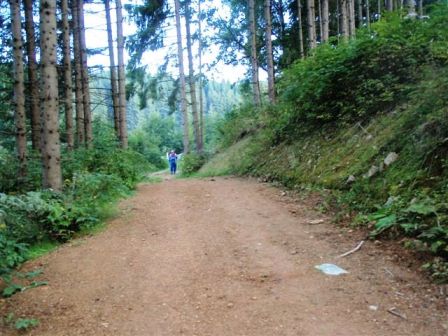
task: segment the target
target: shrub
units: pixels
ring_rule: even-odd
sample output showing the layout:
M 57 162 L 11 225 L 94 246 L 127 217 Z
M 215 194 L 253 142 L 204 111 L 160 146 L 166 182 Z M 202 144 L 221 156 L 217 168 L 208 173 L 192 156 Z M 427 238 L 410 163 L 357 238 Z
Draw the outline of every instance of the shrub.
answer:
M 206 161 L 206 160 L 205 156 L 197 154 L 198 153 L 191 153 L 183 156 L 181 160 L 180 165 L 181 171 L 183 176 L 189 176 L 196 172 L 203 166 Z

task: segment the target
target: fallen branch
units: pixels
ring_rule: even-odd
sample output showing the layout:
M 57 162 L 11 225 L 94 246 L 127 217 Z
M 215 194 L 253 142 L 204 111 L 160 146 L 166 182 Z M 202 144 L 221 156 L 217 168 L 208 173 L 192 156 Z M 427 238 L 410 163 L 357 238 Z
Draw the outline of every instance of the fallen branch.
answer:
M 390 314 L 391 314 L 401 318 L 405 320 L 407 320 L 407 319 L 406 315 L 402 314 L 396 310 L 396 307 L 393 307 L 387 310 Z
M 341 258 L 349 255 L 357 251 L 361 248 L 365 241 L 366 240 L 362 240 L 355 248 L 349 251 L 338 256 L 337 258 Z

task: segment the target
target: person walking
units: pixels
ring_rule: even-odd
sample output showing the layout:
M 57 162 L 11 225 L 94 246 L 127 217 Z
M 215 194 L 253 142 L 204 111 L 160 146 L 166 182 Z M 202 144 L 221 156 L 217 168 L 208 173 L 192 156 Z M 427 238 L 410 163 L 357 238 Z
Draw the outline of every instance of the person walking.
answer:
M 168 159 L 170 168 L 170 171 L 171 175 L 175 175 L 176 174 L 177 166 L 177 161 L 178 157 L 175 151 L 173 150 L 172 149 L 168 155 Z

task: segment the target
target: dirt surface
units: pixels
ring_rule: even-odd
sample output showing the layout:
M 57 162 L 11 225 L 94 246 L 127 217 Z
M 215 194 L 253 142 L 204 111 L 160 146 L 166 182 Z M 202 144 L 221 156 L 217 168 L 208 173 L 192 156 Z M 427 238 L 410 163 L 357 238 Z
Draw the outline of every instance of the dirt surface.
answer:
M 44 268 L 44 274 L 38 279 L 48 281 L 49 285 L 25 291 L 1 302 L 3 314 L 13 311 L 18 316 L 37 317 L 41 325 L 30 331 L 28 335 L 104 335 L 161 336 L 166 335 L 231 336 L 254 335 L 260 336 L 287 335 L 301 336 L 448 335 L 447 299 L 445 289 L 429 283 L 398 258 L 381 243 L 366 242 L 359 251 L 341 259 L 336 256 L 353 248 L 360 240 L 360 233 L 330 223 L 331 219 L 313 210 L 309 200 L 294 200 L 280 190 L 255 181 L 230 178 L 196 180 L 167 179 L 159 184 L 141 185 L 136 195 L 120 204 L 122 215 L 110 222 L 107 230 L 94 236 L 75 240 L 40 259 L 25 265 L 25 269 Z M 350 273 L 340 276 L 327 276 L 314 268 L 320 263 L 336 263 Z M 14 331 L 3 327 L 1 335 L 15 335 Z

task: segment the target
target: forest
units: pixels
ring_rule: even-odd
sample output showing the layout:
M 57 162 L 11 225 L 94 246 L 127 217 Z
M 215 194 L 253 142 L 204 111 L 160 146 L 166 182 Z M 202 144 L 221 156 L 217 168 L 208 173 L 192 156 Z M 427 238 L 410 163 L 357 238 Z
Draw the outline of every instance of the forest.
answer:
M 228 175 L 251 176 L 304 193 L 318 193 L 324 200 L 319 211 L 333 214 L 335 223 L 345 223 L 366 233 L 366 240 L 398 240 L 403 249 L 411 251 L 425 273 L 434 283 L 448 282 L 448 88 L 448 8 L 446 2 L 429 0 L 292 0 L 221 0 L 219 4 L 213 1 L 172 0 L 126 2 L 105 0 L 11 0 L 0 2 L 0 273 L 4 298 L 21 291 L 14 283 L 15 272 L 23 263 L 47 253 L 61 244 L 95 231 L 116 214 L 115 205 L 119 200 L 131 196 L 140 182 L 154 183 L 156 179 L 150 174 L 167 168 L 166 153 L 172 149 L 181 154 L 180 167 L 183 178 Z M 104 16 L 105 47 L 87 48 L 88 39 L 95 34 L 86 25 L 86 17 Z M 244 79 L 217 79 L 211 74 L 223 65 L 245 67 Z M 167 51 L 156 73 L 149 71 L 148 60 L 156 51 Z M 92 58 L 100 55 L 108 59 L 101 65 L 88 65 Z M 33 326 L 30 319 L 24 327 Z M 127 24 L 135 28 L 130 33 Z

